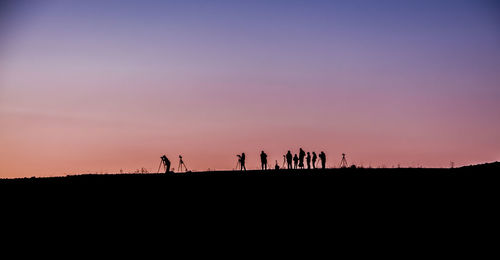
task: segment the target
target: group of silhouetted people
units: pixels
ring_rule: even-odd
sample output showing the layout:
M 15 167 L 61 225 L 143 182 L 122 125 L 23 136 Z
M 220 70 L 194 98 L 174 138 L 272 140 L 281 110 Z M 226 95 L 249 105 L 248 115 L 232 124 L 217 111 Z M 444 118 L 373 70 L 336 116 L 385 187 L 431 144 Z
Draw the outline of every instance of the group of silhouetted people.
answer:
M 305 169 L 305 162 L 307 165 L 307 169 L 311 169 L 311 162 L 312 164 L 312 169 L 316 169 L 316 165 L 318 158 L 321 162 L 321 168 L 324 169 L 326 168 L 326 155 L 323 151 L 318 155 L 314 152 L 312 152 L 312 157 L 310 152 L 306 152 L 300 147 L 299 154 L 292 155 L 291 151 L 288 151 L 286 155 L 283 155 L 284 160 L 283 163 L 283 168 L 286 161 L 287 169 Z M 246 157 L 245 153 L 240 154 L 242 155 L 237 154 L 238 160 L 237 169 L 242 171 L 246 171 Z M 262 170 L 268 170 L 268 156 L 263 150 L 260 155 L 261 162 L 261 166 Z M 170 168 L 171 162 L 165 155 L 161 157 L 161 165 L 163 165 L 166 171 L 166 173 L 170 173 Z M 279 170 L 280 168 L 277 161 L 276 162 L 275 170 Z M 184 164 L 180 155 L 180 165 Z
M 296 153 L 293 157 L 291 151 L 288 151 L 286 155 L 284 155 L 284 159 L 286 162 L 288 170 L 289 169 L 303 169 L 305 168 L 304 163 L 304 158 L 306 161 L 307 165 L 307 169 L 311 169 L 311 161 L 312 163 L 312 169 L 316 169 L 316 163 L 319 157 L 319 158 L 321 162 L 321 168 L 324 169 L 326 168 L 326 155 L 323 151 L 317 156 L 316 152 L 312 152 L 312 158 L 310 152 L 307 152 L 307 156 L 305 151 L 301 148 L 300 148 L 298 156 Z M 293 163 L 293 168 L 292 165 L 292 161 Z
M 283 168 L 286 162 L 288 169 L 305 169 L 305 162 L 307 165 L 307 169 L 316 169 L 316 165 L 318 158 L 321 162 L 321 168 L 324 169 L 326 168 L 326 154 L 322 151 L 318 156 L 315 151 L 311 153 L 309 152 L 306 153 L 301 147 L 298 154 L 293 155 L 289 150 L 286 155 L 283 156 L 284 158 Z M 242 171 L 246 171 L 245 161 L 246 157 L 244 152 L 240 155 L 237 155 L 238 159 L 237 169 Z M 260 155 L 261 163 L 261 170 L 268 170 L 268 156 L 263 150 Z M 277 160 L 275 168 L 276 170 L 280 169 Z

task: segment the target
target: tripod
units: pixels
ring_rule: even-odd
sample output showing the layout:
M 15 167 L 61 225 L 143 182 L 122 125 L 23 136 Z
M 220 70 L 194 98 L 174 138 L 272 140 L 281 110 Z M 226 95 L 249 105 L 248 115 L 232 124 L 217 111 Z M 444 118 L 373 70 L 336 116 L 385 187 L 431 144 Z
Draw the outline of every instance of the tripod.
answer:
M 342 159 L 340 164 L 340 168 L 347 168 L 348 166 L 345 156 L 345 153 L 342 154 Z
M 179 156 L 179 160 L 178 171 L 181 172 L 184 167 L 185 172 L 189 171 L 188 170 L 186 165 L 183 160 L 182 156 Z
M 159 174 L 160 172 L 161 166 L 164 164 L 162 159 L 160 162 L 160 165 L 159 165 L 157 173 Z
M 240 170 L 241 166 L 241 158 L 238 158 L 238 162 L 236 164 L 236 168 L 235 169 L 236 171 Z

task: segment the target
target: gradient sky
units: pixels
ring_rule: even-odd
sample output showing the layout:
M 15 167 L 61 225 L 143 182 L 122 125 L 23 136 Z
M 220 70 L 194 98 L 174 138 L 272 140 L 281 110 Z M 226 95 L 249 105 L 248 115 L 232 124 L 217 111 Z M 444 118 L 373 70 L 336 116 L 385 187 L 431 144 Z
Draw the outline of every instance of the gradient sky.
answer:
M 267 150 L 271 161 L 280 160 L 287 150 L 326 151 L 329 166 L 337 166 L 344 151 L 349 162 L 366 166 L 404 166 L 449 167 L 451 161 L 463 165 L 500 160 L 500 4 L 493 0 L 425 0 L 411 1 L 389 0 L 292 0 L 240 1 L 218 0 L 208 1 L 100 0 L 72 1 L 54 0 L 36 1 L 3 1 L 0 5 L 0 177 L 55 176 L 67 174 L 133 171 L 142 167 L 156 172 L 162 154 L 168 155 L 176 168 L 178 155 L 182 153 L 188 167 L 195 170 L 232 169 L 236 163 L 236 153 L 246 152 L 249 168 L 257 168 L 260 150 Z

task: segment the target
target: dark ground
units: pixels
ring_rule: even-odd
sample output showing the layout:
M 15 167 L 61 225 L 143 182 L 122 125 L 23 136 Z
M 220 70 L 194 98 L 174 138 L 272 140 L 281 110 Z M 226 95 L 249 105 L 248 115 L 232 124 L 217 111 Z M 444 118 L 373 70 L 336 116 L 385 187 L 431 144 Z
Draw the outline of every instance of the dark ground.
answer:
M 500 175 L 500 162 L 450 169 L 414 168 L 395 168 L 383 169 L 375 168 L 371 169 L 365 168 L 349 169 L 303 170 L 287 170 L 249 171 L 244 172 L 238 171 L 222 171 L 202 172 L 159 174 L 119 174 L 97 175 L 79 175 L 62 177 L 44 178 L 0 179 L 0 183 L 23 184 L 57 184 L 61 183 L 86 184 L 125 184 L 140 185 L 170 183 L 175 180 L 188 178 L 205 179 L 209 177 L 221 177 L 230 178 L 234 177 L 255 178 L 271 177 L 300 178 L 320 177 L 322 179 L 345 179 L 368 180 L 396 180 L 400 179 L 427 180 L 431 180 L 439 178 L 466 178 L 470 180 L 478 179 L 489 180 L 496 180 Z
M 197 230 L 211 229 L 205 234 L 218 234 L 220 227 L 225 227 L 237 233 L 259 232 L 259 239 L 268 238 L 265 232 L 272 230 L 290 237 L 296 236 L 299 231 L 322 231 L 330 229 L 325 236 L 335 236 L 342 229 L 359 239 L 358 233 L 375 228 L 381 229 L 371 233 L 376 236 L 369 242 L 380 241 L 379 234 L 385 234 L 389 226 L 404 232 L 404 228 L 412 227 L 419 231 L 430 222 L 442 229 L 443 223 L 462 234 L 466 223 L 485 223 L 486 218 L 496 218 L 499 193 L 500 162 L 489 164 L 453 169 L 335 169 L 308 171 L 304 170 L 294 171 L 200 172 L 196 173 L 158 174 L 86 175 L 53 178 L 33 178 L 0 180 L 0 197 L 4 217 L 17 212 L 17 207 L 31 212 L 24 216 L 37 225 L 41 216 L 49 216 L 53 220 L 72 220 L 76 216 L 86 216 L 84 223 L 89 219 L 99 220 L 111 212 L 114 217 L 102 223 L 109 224 L 124 218 L 129 220 L 122 225 L 114 224 L 118 229 L 128 231 L 131 223 L 155 232 L 160 222 L 168 228 L 157 234 L 178 238 L 170 234 L 173 228 L 181 229 L 188 236 L 180 240 L 184 243 L 193 239 L 183 228 L 190 226 Z M 296 238 L 301 244 L 314 236 L 307 235 Z M 471 214 L 481 220 L 472 221 L 468 218 Z M 424 232 L 426 237 L 434 237 L 432 232 Z M 215 241 L 213 236 L 203 241 Z M 67 228 L 72 229 L 75 222 Z M 231 240 L 234 235 L 227 235 Z M 270 245 L 275 246 L 275 240 Z

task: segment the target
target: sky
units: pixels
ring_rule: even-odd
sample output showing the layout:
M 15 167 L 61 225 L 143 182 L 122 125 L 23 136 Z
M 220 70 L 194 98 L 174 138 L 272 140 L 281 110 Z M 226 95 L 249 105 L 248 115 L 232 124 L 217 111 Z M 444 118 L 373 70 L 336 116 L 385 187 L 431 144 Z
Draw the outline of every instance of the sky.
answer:
M 0 2 L 0 178 L 40 176 L 59 176 L 69 174 L 132 172 L 143 167 L 156 173 L 161 155 L 166 154 L 176 168 L 181 153 L 188 168 L 194 170 L 234 169 L 238 153 L 247 153 L 247 168 L 260 168 L 259 153 L 265 149 L 273 166 L 289 150 L 326 151 L 329 168 L 338 166 L 342 153 L 346 153 L 348 162 L 366 167 L 449 167 L 452 161 L 457 166 L 496 161 L 500 159 L 500 4 L 493 0 L 378 0 L 250 0 L 201 0 L 95 0 L 77 1 L 55 0 L 5 0 Z

